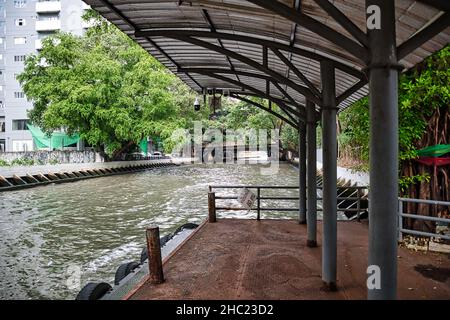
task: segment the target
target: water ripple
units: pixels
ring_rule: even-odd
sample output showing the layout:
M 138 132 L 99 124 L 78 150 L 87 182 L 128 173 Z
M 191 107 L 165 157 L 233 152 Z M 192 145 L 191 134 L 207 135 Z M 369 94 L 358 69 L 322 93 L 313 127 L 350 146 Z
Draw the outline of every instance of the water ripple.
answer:
M 42 187 L 0 194 L 0 236 L 2 240 L 0 247 L 0 299 L 73 299 L 78 290 L 68 290 L 66 283 L 68 277 L 67 270 L 70 265 L 78 265 L 82 271 L 81 284 L 91 281 L 112 281 L 115 271 L 120 264 L 132 260 L 139 260 L 140 251 L 145 245 L 145 227 L 151 224 L 158 224 L 162 235 L 173 231 L 180 225 L 187 222 L 199 223 L 207 217 L 207 187 L 212 184 L 235 184 L 294 185 L 298 183 L 298 173 L 289 165 L 282 165 L 277 175 L 260 175 L 260 165 L 194 165 L 179 167 L 155 169 L 140 173 L 108 177 Z M 254 218 L 255 212 L 227 212 L 227 217 Z M 295 213 L 272 213 L 272 217 L 295 217 Z M 225 194 L 232 194 L 233 190 L 226 190 Z M 285 195 L 296 193 L 288 190 Z

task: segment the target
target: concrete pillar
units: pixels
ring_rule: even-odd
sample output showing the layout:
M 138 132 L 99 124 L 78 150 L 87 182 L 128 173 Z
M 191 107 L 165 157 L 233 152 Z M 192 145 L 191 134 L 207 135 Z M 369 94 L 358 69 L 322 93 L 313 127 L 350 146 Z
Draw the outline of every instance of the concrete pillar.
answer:
M 336 116 L 337 112 L 336 108 L 335 87 L 335 70 L 331 61 L 321 61 L 321 68 L 322 90 L 323 99 L 322 122 L 323 166 L 323 229 L 322 252 L 322 279 L 326 288 L 330 290 L 336 290 L 337 260 L 337 162 L 336 133 Z
M 307 118 L 306 128 L 307 144 L 307 247 L 317 247 L 317 191 L 316 187 L 317 181 L 317 176 L 316 165 L 317 161 L 316 156 L 316 124 L 314 104 L 308 100 L 306 104 Z
M 398 65 L 396 50 L 395 21 L 395 10 L 394 1 L 372 0 L 366 0 L 366 7 L 374 5 L 379 6 L 381 23 L 379 29 L 368 30 L 369 45 L 371 52 L 371 60 L 368 67 L 369 73 L 370 103 L 370 187 L 369 234 L 369 266 L 376 266 L 370 270 L 380 270 L 380 287 L 368 289 L 368 299 L 395 299 L 397 282 L 397 229 L 398 183 Z
M 298 133 L 299 135 L 299 224 L 306 224 L 306 126 L 305 122 L 299 121 Z

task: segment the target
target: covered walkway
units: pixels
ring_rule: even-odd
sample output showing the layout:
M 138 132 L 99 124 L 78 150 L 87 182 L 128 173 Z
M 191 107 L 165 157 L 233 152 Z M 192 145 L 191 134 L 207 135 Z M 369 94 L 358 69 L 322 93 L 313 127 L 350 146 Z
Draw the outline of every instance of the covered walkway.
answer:
M 171 0 L 85 0 L 98 12 L 121 29 L 200 94 L 222 93 L 240 99 L 250 96 L 262 97 L 279 106 L 281 110 L 278 114 L 272 108 L 253 103 L 258 107 L 274 114 L 299 129 L 300 177 L 299 223 L 307 223 L 307 245 L 314 248 L 317 244 L 316 211 L 316 125 L 321 121 L 323 150 L 323 219 L 321 280 L 331 289 L 336 289 L 338 257 L 336 198 L 336 114 L 362 97 L 369 95 L 371 124 L 370 137 L 370 216 L 368 265 L 380 267 L 381 273 L 381 289 L 368 290 L 369 299 L 393 299 L 397 297 L 397 208 L 398 186 L 398 73 L 414 66 L 425 58 L 449 43 L 450 5 L 449 0 L 399 0 L 395 1 L 375 0 Z
M 154 285 L 147 281 L 128 296 L 129 299 L 226 299 L 276 299 L 367 299 L 366 270 L 368 247 L 367 239 L 368 225 L 355 222 L 338 222 L 338 264 L 337 283 L 339 290 L 335 292 L 322 291 L 320 250 L 313 250 L 306 247 L 306 227 L 291 220 L 253 220 L 219 219 L 217 223 L 209 223 L 204 225 L 173 255 L 167 259 L 163 267 L 166 281 L 162 284 Z M 398 285 L 398 298 L 403 299 L 450 299 L 450 261 L 445 255 L 429 253 L 415 252 L 401 248 L 398 253 L 399 257 L 398 269 L 401 274 Z M 319 240 L 321 237 L 322 227 L 320 222 L 318 226 Z

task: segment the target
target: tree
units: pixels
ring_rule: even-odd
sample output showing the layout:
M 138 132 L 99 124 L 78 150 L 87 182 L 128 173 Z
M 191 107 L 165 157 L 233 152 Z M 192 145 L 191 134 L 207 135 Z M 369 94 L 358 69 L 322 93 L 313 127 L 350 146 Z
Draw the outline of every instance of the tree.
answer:
M 439 168 L 426 167 L 413 160 L 417 158 L 419 149 L 438 144 L 450 144 L 450 92 L 448 84 L 450 83 L 450 46 L 447 46 L 401 76 L 399 80 L 399 154 L 400 166 L 399 170 L 400 182 L 400 189 L 403 194 L 415 198 L 429 198 L 446 201 L 450 201 L 449 182 L 450 170 L 448 166 Z M 364 167 L 368 169 L 369 153 L 369 115 L 368 98 L 363 98 L 338 115 L 342 130 L 339 139 L 341 150 L 341 156 L 355 157 L 363 161 Z M 420 212 L 418 211 L 410 208 L 410 212 Z
M 91 9 L 84 17 L 94 24 L 82 38 L 65 32 L 44 39 L 42 51 L 26 59 L 24 71 L 18 78 L 28 98 L 34 101 L 34 108 L 28 112 L 30 120 L 48 134 L 56 130 L 64 129 L 68 134 L 78 133 L 81 138 L 110 158 L 132 149 L 145 137 L 160 137 L 164 142 L 165 151 L 170 152 L 173 146 L 180 142 L 171 135 L 179 128 L 193 128 L 193 121 L 202 121 L 205 126 L 219 128 L 280 129 L 284 128 L 284 122 L 270 114 L 244 102 L 237 103 L 234 99 L 223 99 L 224 114 L 211 118 L 209 107 L 203 106 L 199 112 L 194 111 L 193 105 L 196 94 L 179 79 L 136 43 L 114 26 L 102 18 Z M 267 106 L 268 102 L 259 98 L 249 97 L 254 101 Z M 277 106 L 273 105 L 274 111 L 280 111 Z M 290 135 L 284 135 L 285 139 L 289 139 Z
M 95 23 L 82 38 L 66 33 L 59 33 L 44 40 L 42 51 L 26 59 L 24 72 L 18 77 L 28 98 L 33 100 L 35 108 L 29 111 L 30 120 L 48 133 L 63 128 L 68 133 L 79 133 L 81 138 L 108 155 L 112 156 L 131 147 L 147 136 L 159 136 L 168 137 L 177 127 L 189 125 L 189 120 L 204 116 L 205 113 L 194 115 L 192 109 L 194 93 L 167 69 L 118 29 L 90 11 L 86 18 Z
M 214 121 L 210 122 L 210 126 L 223 129 L 230 129 L 235 130 L 239 129 L 274 130 L 279 130 L 280 134 L 280 140 L 281 148 L 285 151 L 289 150 L 295 153 L 298 149 L 298 133 L 297 128 L 294 128 L 284 122 L 275 116 L 244 101 L 238 101 L 230 102 L 230 99 L 224 108 L 224 114 Z M 254 97 L 248 97 L 246 98 L 263 106 L 268 107 L 268 101 L 262 98 Z M 272 110 L 278 113 L 283 114 L 280 108 L 276 105 L 272 103 Z

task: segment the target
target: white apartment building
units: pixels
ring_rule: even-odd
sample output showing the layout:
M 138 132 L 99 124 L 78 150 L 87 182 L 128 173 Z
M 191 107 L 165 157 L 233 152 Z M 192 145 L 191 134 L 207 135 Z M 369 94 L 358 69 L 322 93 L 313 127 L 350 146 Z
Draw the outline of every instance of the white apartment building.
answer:
M 83 12 L 90 7 L 80 0 L 0 0 L 0 151 L 29 151 L 34 149 L 32 137 L 26 126 L 27 120 L 27 110 L 33 108 L 33 104 L 29 102 L 15 77 L 23 71 L 25 57 L 36 52 L 42 48 L 42 39 L 58 31 L 71 32 L 80 36 L 88 26 L 82 19 Z

